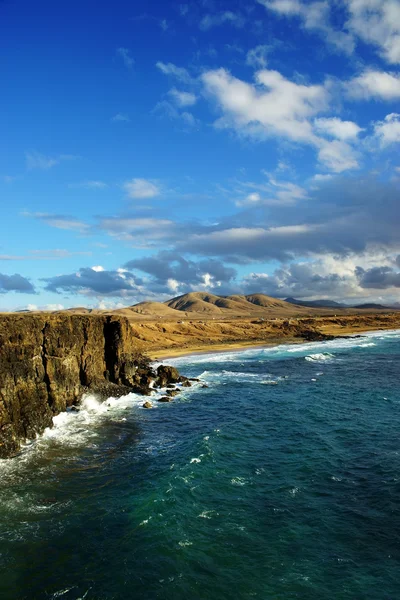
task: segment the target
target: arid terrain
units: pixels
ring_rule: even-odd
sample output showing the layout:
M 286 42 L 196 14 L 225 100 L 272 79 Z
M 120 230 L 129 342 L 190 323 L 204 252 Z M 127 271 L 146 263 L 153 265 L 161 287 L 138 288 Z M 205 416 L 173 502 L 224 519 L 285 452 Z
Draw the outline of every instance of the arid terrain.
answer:
M 153 358 L 171 357 L 186 353 L 258 345 L 277 344 L 282 342 L 299 341 L 309 332 L 319 332 L 325 335 L 346 335 L 374 330 L 400 328 L 400 312 L 391 309 L 331 308 L 319 308 L 300 306 L 261 294 L 223 297 L 203 292 L 194 292 L 163 302 L 143 302 L 130 307 L 113 311 L 105 311 L 75 308 L 65 312 L 76 314 L 84 314 L 88 313 L 121 315 L 128 318 L 134 336 L 141 342 L 140 346 Z

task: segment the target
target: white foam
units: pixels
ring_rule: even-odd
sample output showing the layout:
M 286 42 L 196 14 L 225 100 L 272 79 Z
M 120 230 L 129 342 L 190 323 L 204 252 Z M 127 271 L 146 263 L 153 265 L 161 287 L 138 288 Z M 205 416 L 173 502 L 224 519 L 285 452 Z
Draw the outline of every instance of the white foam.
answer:
M 333 359 L 334 355 L 330 353 L 315 353 L 317 354 L 312 354 L 305 357 L 305 360 L 311 362 L 320 362 L 329 361 Z

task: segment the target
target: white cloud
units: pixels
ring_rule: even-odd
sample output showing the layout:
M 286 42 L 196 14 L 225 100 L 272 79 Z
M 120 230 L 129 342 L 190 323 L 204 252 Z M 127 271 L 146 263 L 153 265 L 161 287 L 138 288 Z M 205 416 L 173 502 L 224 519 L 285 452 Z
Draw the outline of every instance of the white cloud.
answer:
M 178 293 L 180 285 L 182 285 L 176 279 L 170 278 L 167 281 L 167 287 L 174 293 Z
M 73 188 L 97 189 L 104 189 L 109 186 L 104 182 L 99 180 L 87 180 L 89 181 L 84 181 L 79 183 L 71 184 L 68 185 L 68 187 Z
M 29 170 L 36 169 L 47 170 L 60 163 L 60 159 L 58 158 L 46 156 L 40 153 L 36 152 L 26 152 L 26 165 Z
M 167 31 L 169 28 L 169 24 L 166 19 L 162 19 L 159 24 L 161 29 L 164 31 Z
M 346 4 L 350 15 L 347 25 L 348 29 L 360 38 L 365 42 L 376 46 L 380 54 L 388 63 L 395 64 L 400 64 L 400 4 L 399 0 L 346 0 Z
M 342 140 L 335 140 L 331 141 L 326 141 L 321 144 L 318 154 L 319 162 L 329 169 L 337 173 L 340 173 L 347 170 L 359 168 L 358 156 L 356 151 L 348 144 Z
M 128 48 L 120 47 L 116 49 L 116 53 L 121 57 L 124 64 L 126 68 L 131 69 L 132 69 L 133 66 L 135 62 Z
M 351 121 L 342 121 L 341 119 L 334 117 L 336 118 L 319 118 L 314 120 L 314 126 L 318 132 L 322 133 L 340 140 L 354 140 L 363 129 L 361 128 L 355 123 Z
M 164 63 L 159 60 L 156 64 L 156 66 L 163 74 L 168 75 L 174 77 L 180 81 L 184 83 L 193 83 L 193 80 L 186 68 L 179 67 L 171 63 Z
M 123 113 L 118 113 L 112 117 L 111 121 L 114 122 L 130 122 L 130 119 L 128 115 Z
M 258 185 L 247 182 L 241 185 L 245 187 L 254 188 L 260 190 L 249 194 L 242 200 L 236 201 L 236 205 L 240 207 L 271 206 L 287 206 L 296 204 L 299 201 L 307 198 L 307 194 L 306 190 L 291 182 L 283 182 L 270 178 L 269 183 Z M 259 194 L 262 190 L 263 195 Z
M 272 47 L 265 45 L 259 45 L 254 48 L 248 51 L 246 57 L 246 62 L 247 64 L 256 68 L 265 68 L 267 65 L 267 56 Z
M 367 70 L 360 75 L 345 83 L 345 90 L 350 98 L 370 100 L 368 99 L 373 98 L 389 101 L 400 99 L 400 74 L 381 71 Z
M 245 21 L 242 16 L 231 11 L 226 11 L 215 14 L 209 14 L 203 17 L 200 22 L 199 26 L 201 30 L 205 31 L 210 29 L 214 27 L 220 26 L 225 24 L 229 24 L 237 28 L 244 27 Z
M 50 157 L 35 151 L 31 152 L 25 152 L 26 166 L 28 170 L 38 169 L 41 170 L 48 170 L 58 164 L 64 161 L 74 160 L 78 158 L 78 157 L 74 155 L 64 154 Z
M 241 133 L 255 137 L 282 136 L 295 141 L 300 141 L 317 144 L 317 139 L 313 132 L 309 119 L 326 108 L 328 101 L 328 95 L 326 89 L 320 85 L 307 85 L 297 84 L 287 79 L 277 71 L 267 70 L 258 71 L 255 75 L 256 84 L 250 84 L 234 77 L 223 68 L 203 73 L 202 79 L 207 93 L 216 100 L 223 114 L 222 118 L 215 123 L 217 127 L 230 127 Z
M 375 135 L 380 142 L 381 146 L 384 147 L 389 145 L 393 143 L 400 143 L 400 114 L 396 113 L 392 113 L 387 115 L 384 120 L 379 122 L 375 123 L 374 128 Z
M 331 180 L 333 176 L 332 174 L 315 174 L 312 178 L 313 181 L 318 182 L 325 182 Z
M 256 0 L 259 4 L 281 16 L 288 17 L 297 17 L 301 22 L 305 30 L 314 31 L 323 37 L 327 44 L 332 46 L 337 50 L 350 54 L 354 51 L 354 40 L 352 35 L 342 30 L 338 30 L 333 27 L 330 22 L 330 6 L 328 2 L 324 1 L 306 2 L 298 0 Z
M 187 106 L 191 106 L 195 104 L 197 100 L 197 98 L 195 94 L 189 92 L 177 90 L 176 88 L 172 88 L 168 93 L 173 99 L 178 106 L 183 107 Z
M 156 184 L 151 181 L 144 179 L 139 178 L 135 178 L 123 184 L 123 187 L 127 193 L 130 198 L 137 199 L 141 199 L 152 198 L 157 196 L 161 193 L 160 189 Z
M 161 101 L 155 106 L 154 111 L 167 118 L 173 120 L 180 121 L 183 128 L 183 131 L 187 131 L 199 128 L 200 122 L 191 112 L 187 111 L 182 111 L 182 112 L 169 102 L 167 101 Z
M 47 304 L 39 306 L 35 304 L 29 304 L 26 306 L 26 310 L 33 311 L 60 311 L 65 309 L 64 305 L 60 304 Z
M 50 226 L 60 229 L 84 232 L 88 230 L 91 227 L 87 224 L 75 218 L 70 216 L 36 212 L 36 213 L 23 212 L 22 215 L 27 217 L 31 217 L 43 222 Z
M 105 270 L 103 266 L 99 265 L 97 266 L 93 266 L 91 267 L 93 271 L 98 272 L 103 272 Z

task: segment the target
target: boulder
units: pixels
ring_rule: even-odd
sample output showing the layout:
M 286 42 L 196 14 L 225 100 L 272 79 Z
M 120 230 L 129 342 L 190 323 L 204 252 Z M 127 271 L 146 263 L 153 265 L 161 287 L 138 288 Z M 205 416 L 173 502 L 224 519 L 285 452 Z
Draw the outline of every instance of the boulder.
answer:
M 143 408 L 149 409 L 152 408 L 152 404 L 148 401 L 147 401 L 143 404 Z
M 192 385 L 189 380 L 187 380 L 182 383 L 182 387 L 191 387 Z
M 173 401 L 172 397 L 168 396 L 166 396 L 159 398 L 158 401 L 161 402 L 171 402 Z
M 177 383 L 180 381 L 180 375 L 178 371 L 175 367 L 163 365 L 160 365 L 157 369 L 157 385 L 160 387 L 166 387 L 168 384 Z

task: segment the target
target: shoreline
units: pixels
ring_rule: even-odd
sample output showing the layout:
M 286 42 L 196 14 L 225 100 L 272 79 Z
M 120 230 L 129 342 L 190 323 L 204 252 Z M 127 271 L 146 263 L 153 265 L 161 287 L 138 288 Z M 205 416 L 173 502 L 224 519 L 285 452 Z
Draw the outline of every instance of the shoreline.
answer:
M 249 342 L 239 341 L 213 344 L 195 345 L 191 347 L 182 348 L 164 349 L 152 352 L 147 352 L 150 359 L 155 362 L 163 362 L 189 356 L 200 356 L 204 354 L 217 354 L 227 352 L 231 352 L 261 348 L 269 348 L 284 345 L 289 345 L 306 343 L 308 340 L 305 339 L 285 337 L 280 337 L 269 340 Z M 387 327 L 375 328 L 364 328 L 358 327 L 356 328 L 349 328 L 341 335 L 336 335 L 337 339 L 368 333 L 375 333 L 387 331 L 400 331 L 400 328 Z

